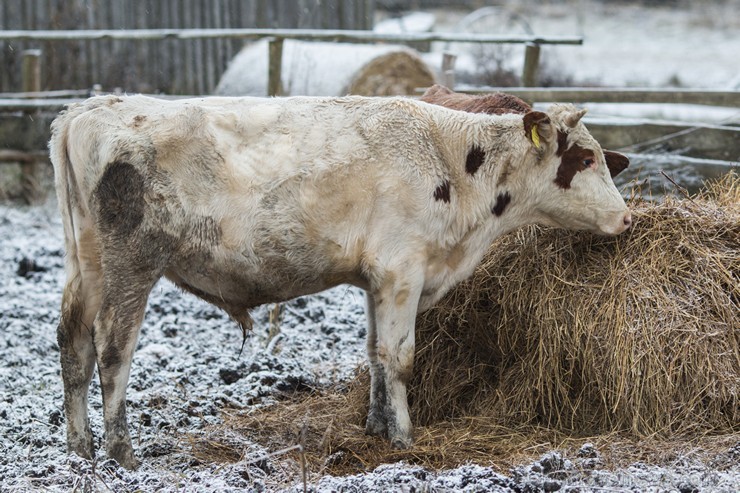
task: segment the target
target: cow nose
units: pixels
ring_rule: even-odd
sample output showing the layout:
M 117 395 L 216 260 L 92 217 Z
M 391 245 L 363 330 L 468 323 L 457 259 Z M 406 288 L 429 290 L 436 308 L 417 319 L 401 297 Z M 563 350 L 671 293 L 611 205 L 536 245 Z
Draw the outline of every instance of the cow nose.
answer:
M 629 228 L 631 226 L 632 222 L 631 214 L 629 211 L 624 215 L 623 220 L 623 222 L 625 226 L 625 228 Z

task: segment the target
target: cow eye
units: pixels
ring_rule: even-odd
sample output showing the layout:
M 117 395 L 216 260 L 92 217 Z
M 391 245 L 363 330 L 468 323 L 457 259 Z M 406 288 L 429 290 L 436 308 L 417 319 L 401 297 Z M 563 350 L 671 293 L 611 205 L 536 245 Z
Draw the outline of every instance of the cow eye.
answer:
M 588 159 L 584 159 L 583 164 L 585 168 L 587 168 L 591 167 L 594 163 L 594 159 L 590 158 L 586 158 Z

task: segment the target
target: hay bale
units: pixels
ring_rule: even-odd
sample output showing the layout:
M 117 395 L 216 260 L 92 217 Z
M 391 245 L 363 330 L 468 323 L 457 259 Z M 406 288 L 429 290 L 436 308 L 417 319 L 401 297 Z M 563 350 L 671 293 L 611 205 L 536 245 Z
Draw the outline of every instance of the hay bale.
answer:
M 415 51 L 402 46 L 309 42 L 285 39 L 283 47 L 282 84 L 284 95 L 329 96 L 341 96 L 349 94 L 371 96 L 412 95 L 418 87 L 426 87 L 434 83 L 434 74 Z M 245 47 L 232 61 L 222 77 L 215 91 L 217 95 L 234 96 L 267 96 L 268 52 L 268 40 L 261 40 Z
M 668 199 L 659 205 L 638 201 L 632 203 L 634 226 L 616 239 L 540 227 L 525 228 L 496 241 L 471 279 L 460 285 L 417 321 L 416 373 L 409 389 L 414 423 L 427 425 L 465 416 L 484 416 L 508 425 L 539 424 L 569 432 L 594 434 L 626 429 L 639 436 L 737 430 L 740 417 L 740 178 L 732 172 L 702 195 L 687 200 Z

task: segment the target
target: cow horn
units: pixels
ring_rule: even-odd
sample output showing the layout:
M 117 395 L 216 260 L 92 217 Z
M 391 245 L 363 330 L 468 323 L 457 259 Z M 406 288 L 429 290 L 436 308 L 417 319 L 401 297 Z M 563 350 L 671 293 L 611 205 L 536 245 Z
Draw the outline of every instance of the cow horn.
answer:
M 565 123 L 569 128 L 574 128 L 584 115 L 586 114 L 587 110 L 582 108 L 581 110 L 568 114 L 565 118 Z

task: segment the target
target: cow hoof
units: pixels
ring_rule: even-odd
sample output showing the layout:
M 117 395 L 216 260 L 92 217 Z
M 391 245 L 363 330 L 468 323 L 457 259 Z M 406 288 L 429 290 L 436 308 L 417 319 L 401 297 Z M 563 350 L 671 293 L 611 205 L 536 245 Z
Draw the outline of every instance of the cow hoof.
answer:
M 413 440 L 409 438 L 404 438 L 396 437 L 391 440 L 391 448 L 399 450 L 403 450 L 411 448 L 413 444 Z
M 367 419 L 366 423 L 365 434 L 373 436 L 387 437 L 387 426 L 385 420 L 380 419 L 375 415 L 369 415 Z
M 137 469 L 139 465 L 138 460 L 132 455 L 129 457 L 114 458 L 119 464 L 119 465 L 128 470 L 132 471 Z
M 88 438 L 68 438 L 67 443 L 68 443 L 67 450 L 68 454 L 74 453 L 80 457 L 91 461 L 95 454 L 92 438 L 91 436 Z
M 116 460 L 120 466 L 128 470 L 133 470 L 138 469 L 139 463 L 130 447 L 127 448 L 123 447 L 114 447 L 109 449 L 107 454 L 109 458 Z

